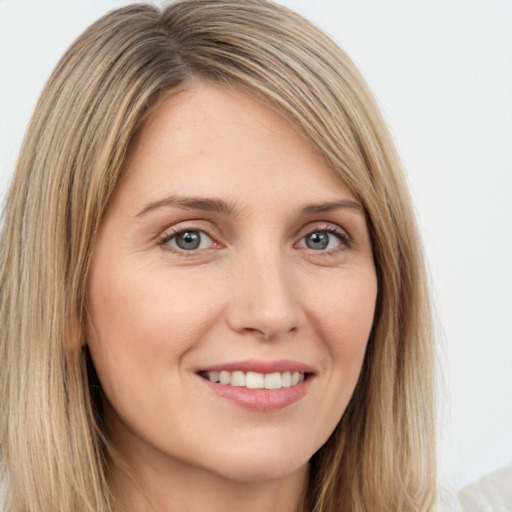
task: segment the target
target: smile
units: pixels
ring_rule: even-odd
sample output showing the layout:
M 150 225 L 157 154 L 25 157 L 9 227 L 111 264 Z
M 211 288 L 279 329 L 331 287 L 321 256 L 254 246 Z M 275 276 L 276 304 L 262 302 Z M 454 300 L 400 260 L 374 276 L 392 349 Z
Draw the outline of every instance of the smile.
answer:
M 269 389 L 273 390 L 277 389 L 293 387 L 303 382 L 305 378 L 305 374 L 297 371 L 293 372 L 288 371 L 282 372 L 262 373 L 251 371 L 244 372 L 239 370 L 233 371 L 222 370 L 220 371 L 207 371 L 200 374 L 211 382 L 227 386 L 244 387 L 248 389 Z
M 306 395 L 317 372 L 315 368 L 307 364 L 289 360 L 281 360 L 269 362 L 254 360 L 245 360 L 218 364 L 206 368 L 202 368 L 196 373 L 213 394 L 240 407 L 258 412 L 269 412 L 283 409 L 302 399 Z

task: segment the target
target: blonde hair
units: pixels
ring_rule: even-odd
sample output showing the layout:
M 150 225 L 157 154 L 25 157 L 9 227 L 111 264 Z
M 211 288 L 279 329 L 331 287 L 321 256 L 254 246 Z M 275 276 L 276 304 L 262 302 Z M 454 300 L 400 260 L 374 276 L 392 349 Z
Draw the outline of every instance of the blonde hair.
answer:
M 101 413 L 96 404 L 85 352 L 81 347 L 86 311 L 85 285 L 96 233 L 121 171 L 130 142 L 159 98 L 196 79 L 247 88 L 289 119 L 363 203 L 371 232 L 379 288 L 377 310 L 362 372 L 350 404 L 328 442 L 313 456 L 306 508 L 315 512 L 426 512 L 433 509 L 435 488 L 431 319 L 422 253 L 410 200 L 393 144 L 369 89 L 348 57 L 324 34 L 292 11 L 263 0 L 184 0 L 160 10 L 150 5 L 132 5 L 109 13 L 85 31 L 62 58 L 43 91 L 27 133 L 5 207 L 0 250 L 0 347 L 1 451 L 9 512 L 111 512 L 113 501 L 109 491 L 108 442 L 103 438 Z

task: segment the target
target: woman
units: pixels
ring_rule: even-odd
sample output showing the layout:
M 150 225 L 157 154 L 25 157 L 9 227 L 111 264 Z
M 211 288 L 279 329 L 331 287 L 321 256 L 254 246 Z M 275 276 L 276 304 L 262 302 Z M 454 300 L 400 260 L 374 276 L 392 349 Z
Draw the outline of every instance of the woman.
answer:
M 132 510 L 429 511 L 434 503 L 434 454 L 432 400 L 432 348 L 430 316 L 421 251 L 411 206 L 393 145 L 369 91 L 347 56 L 312 25 L 286 9 L 261 0 L 181 1 L 159 12 L 154 6 L 135 5 L 114 11 L 90 27 L 67 51 L 44 89 L 26 137 L 6 205 L 1 247 L 1 339 L 2 455 L 9 511 Z

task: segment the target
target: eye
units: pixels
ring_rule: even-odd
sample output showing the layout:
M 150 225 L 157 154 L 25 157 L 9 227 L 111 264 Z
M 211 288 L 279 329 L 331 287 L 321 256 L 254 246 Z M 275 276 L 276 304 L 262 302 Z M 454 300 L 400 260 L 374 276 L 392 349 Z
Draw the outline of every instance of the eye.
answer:
M 329 251 L 334 250 L 342 246 L 348 246 L 348 239 L 343 233 L 339 232 L 333 228 L 325 228 L 310 232 L 301 239 L 298 245 L 300 247 L 304 247 L 316 251 Z
M 213 246 L 214 244 L 213 240 L 204 232 L 200 230 L 189 229 L 176 232 L 171 235 L 166 237 L 162 240 L 161 245 L 168 246 L 183 251 L 192 251 L 206 249 Z

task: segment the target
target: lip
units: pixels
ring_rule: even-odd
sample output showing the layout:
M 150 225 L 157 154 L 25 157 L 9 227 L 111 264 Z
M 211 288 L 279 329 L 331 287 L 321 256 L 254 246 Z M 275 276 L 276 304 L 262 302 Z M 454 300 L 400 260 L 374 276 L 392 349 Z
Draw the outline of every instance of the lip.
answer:
M 199 369 L 197 375 L 208 389 L 221 398 L 230 401 L 243 408 L 258 412 L 268 412 L 277 411 L 293 404 L 305 396 L 316 372 L 312 366 L 304 363 L 289 360 L 263 361 L 252 359 L 218 364 Z M 298 372 L 306 374 L 305 380 L 294 386 L 277 389 L 251 389 L 212 382 L 200 375 L 205 372 L 221 370 L 266 373 Z
M 313 366 L 301 362 L 290 360 L 285 360 L 265 361 L 253 359 L 247 359 L 245 360 L 223 363 L 205 367 L 198 368 L 198 372 L 220 371 L 224 370 L 229 371 L 240 371 L 249 372 L 249 371 L 268 374 L 269 373 L 296 372 L 308 374 L 315 374 L 316 372 Z

